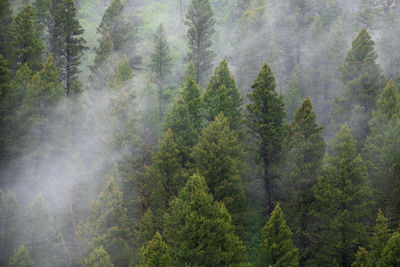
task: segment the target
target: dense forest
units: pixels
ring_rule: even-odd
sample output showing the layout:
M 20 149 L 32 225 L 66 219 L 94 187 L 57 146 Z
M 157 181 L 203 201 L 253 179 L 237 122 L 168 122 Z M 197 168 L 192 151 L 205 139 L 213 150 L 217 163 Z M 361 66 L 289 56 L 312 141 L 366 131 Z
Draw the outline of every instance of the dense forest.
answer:
M 0 0 L 0 266 L 24 267 L 71 266 L 115 267 L 134 266 L 342 266 L 349 267 L 400 266 L 400 0 Z

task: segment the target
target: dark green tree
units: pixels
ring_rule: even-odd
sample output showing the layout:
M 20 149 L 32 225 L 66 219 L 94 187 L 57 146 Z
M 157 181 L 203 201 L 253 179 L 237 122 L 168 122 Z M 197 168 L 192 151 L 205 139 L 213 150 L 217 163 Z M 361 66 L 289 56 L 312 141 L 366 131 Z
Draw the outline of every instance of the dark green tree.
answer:
M 205 80 L 212 67 L 212 63 L 215 57 L 215 53 L 210 49 L 212 45 L 212 37 L 215 31 L 214 27 L 215 23 L 215 19 L 213 17 L 213 13 L 210 1 L 208 0 L 192 0 L 187 12 L 185 20 L 185 24 L 189 27 L 186 37 L 188 41 L 189 52 L 187 56 L 188 61 L 193 61 L 196 71 L 196 76 L 195 78 L 198 83 L 202 84 Z
M 383 250 L 382 255 L 382 256 L 378 262 L 377 266 L 382 267 L 400 266 L 400 233 L 396 231 L 388 241 L 387 244 Z
M 197 174 L 194 174 L 188 181 L 184 188 L 180 191 L 179 196 L 173 200 L 170 205 L 170 211 L 165 216 L 164 233 L 167 243 L 171 248 L 173 260 L 177 266 L 193 265 L 200 266 L 248 266 L 246 257 L 245 248 L 237 236 L 235 236 L 230 216 L 224 205 L 219 202 L 215 202 L 211 194 L 209 194 L 205 179 Z
M 16 68 L 19 68 L 25 64 L 27 64 L 32 71 L 37 71 L 41 68 L 42 58 L 44 47 L 41 41 L 37 36 L 34 19 L 35 20 L 33 8 L 31 6 L 27 6 L 22 10 L 15 19 L 15 24 L 16 34 L 14 46 L 14 53 Z
M 278 203 L 275 208 L 265 226 L 262 231 L 262 241 L 260 245 L 257 266 L 272 266 L 276 267 L 291 266 L 299 266 L 299 254 L 298 249 L 293 246 L 292 241 L 292 233 L 283 217 L 283 213 Z
M 381 211 L 379 211 L 376 221 L 376 226 L 375 224 L 373 235 L 370 241 L 369 248 L 369 254 L 368 259 L 370 266 L 377 266 L 377 264 L 382 257 L 382 253 L 387 243 L 391 236 L 391 232 L 388 226 L 388 222 L 387 220 Z
M 227 61 L 224 59 L 211 77 L 207 88 L 203 95 L 204 117 L 209 122 L 213 121 L 217 115 L 222 111 L 229 121 L 229 123 L 232 130 L 239 131 L 242 125 L 242 98 L 237 88 L 236 83 L 233 77 L 230 73 L 228 66 Z
M 325 151 L 325 143 L 322 134 L 322 128 L 316 122 L 316 115 L 313 109 L 310 98 L 306 98 L 295 114 L 295 119 L 289 126 L 289 132 L 287 140 L 285 142 L 280 185 L 280 191 L 282 204 L 282 208 L 286 216 L 289 227 L 294 231 L 294 241 L 296 245 L 300 250 L 300 263 L 303 263 L 308 258 L 310 244 L 310 240 L 308 235 L 311 218 L 310 212 L 315 201 L 313 187 L 317 182 L 317 178 L 321 170 L 323 158 Z
M 111 262 L 110 256 L 104 248 L 105 247 L 101 246 L 100 247 L 93 250 L 88 259 L 85 259 L 83 265 L 85 267 L 110 267 L 114 267 L 114 263 L 113 265 Z
M 368 125 L 367 123 L 370 117 L 372 111 L 375 107 L 376 100 L 384 86 L 385 79 L 381 68 L 376 62 L 377 56 L 374 50 L 374 42 L 365 27 L 352 42 L 352 47 L 346 57 L 344 64 L 339 67 L 340 78 L 346 87 L 345 98 L 343 105 L 347 114 L 345 120 L 350 121 L 350 126 L 357 142 L 363 142 L 366 137 L 369 133 Z M 357 116 L 357 113 L 365 113 L 365 115 Z
M 269 66 L 266 62 L 252 86 L 253 91 L 247 95 L 250 103 L 247 106 L 247 124 L 251 131 L 257 139 L 259 149 L 258 154 L 263 164 L 264 172 L 264 183 L 267 215 L 271 213 L 273 208 L 271 195 L 272 191 L 273 174 L 269 172 L 273 164 L 277 162 L 277 156 L 281 150 L 282 141 L 284 137 L 284 121 L 285 115 L 283 97 L 278 95 L 276 91 L 275 92 L 276 86 L 275 79 Z
M 223 202 L 228 211 L 232 217 L 233 224 L 240 230 L 245 217 L 246 203 L 245 192 L 241 178 L 244 166 L 244 151 L 237 139 L 237 135 L 234 131 L 230 129 L 228 120 L 222 112 L 204 129 L 198 141 L 197 145 L 193 147 L 192 153 L 192 157 L 194 161 L 193 166 L 206 181 L 209 189 L 215 200 Z
M 17 247 L 17 237 L 19 228 L 18 225 L 18 208 L 16 199 L 13 193 L 9 192 L 5 195 L 0 188 L 0 252 L 0 265 L 6 265 L 12 255 Z
M 10 60 L 12 55 L 13 47 L 12 45 L 13 43 L 14 34 L 13 19 L 10 0 L 1 0 L 0 3 L 0 24 L 1 28 L 0 35 L 0 54 L 7 59 Z
M 154 74 L 154 80 L 158 88 L 158 102 L 159 115 L 160 119 L 162 118 L 164 105 L 163 101 L 165 97 L 164 89 L 165 87 L 164 83 L 167 76 L 171 71 L 172 64 L 172 60 L 168 43 L 166 35 L 164 28 L 162 24 L 160 24 L 154 36 L 153 47 L 154 45 L 153 51 L 151 55 L 150 68 Z
M 10 116 L 10 112 L 9 107 L 11 106 L 10 99 L 10 90 L 12 87 L 10 86 L 11 80 L 11 70 L 10 72 L 8 61 L 0 53 L 0 126 L 1 124 L 0 131 L 0 167 L 4 165 L 7 158 L 6 153 L 7 155 L 9 141 L 8 138 L 11 129 L 7 127 L 8 122 L 7 121 Z M 1 181 L 2 184 L 5 181 Z
M 34 267 L 35 265 L 30 256 L 28 250 L 23 246 L 25 245 L 21 245 L 15 252 L 14 256 L 10 258 L 9 265 L 11 267 Z
M 163 240 L 159 232 L 157 232 L 152 240 L 148 241 L 145 247 L 141 248 L 141 267 L 168 267 L 173 266 L 172 262 L 172 258 L 170 255 L 170 249 Z
M 314 226 L 315 242 L 315 257 L 308 263 L 324 266 L 324 265 L 337 266 L 350 266 L 354 260 L 355 252 L 360 245 L 366 244 L 367 238 L 367 227 L 365 218 L 368 218 L 370 214 L 369 192 L 366 187 L 366 170 L 363 162 L 356 150 L 356 143 L 350 132 L 349 128 L 346 123 L 337 135 L 334 145 L 332 156 L 327 155 L 324 160 L 323 174 L 318 178 L 318 182 L 315 186 L 315 195 L 316 201 L 313 211 L 316 221 Z

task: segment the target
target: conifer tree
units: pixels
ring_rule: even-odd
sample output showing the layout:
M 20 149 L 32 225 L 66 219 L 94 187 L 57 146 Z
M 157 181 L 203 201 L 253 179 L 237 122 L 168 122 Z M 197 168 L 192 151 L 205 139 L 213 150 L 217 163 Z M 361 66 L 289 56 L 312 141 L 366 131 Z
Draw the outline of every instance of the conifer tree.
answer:
M 12 192 L 8 192 L 6 196 L 0 188 L 0 265 L 6 265 L 6 264 L 16 248 L 17 236 L 19 228 L 17 215 L 18 209 L 16 198 Z
M 189 27 L 186 37 L 188 41 L 189 52 L 187 56 L 188 61 L 193 61 L 196 71 L 196 81 L 200 84 L 202 84 L 211 70 L 213 61 L 215 57 L 215 53 L 210 49 L 212 45 L 212 41 L 211 39 L 215 31 L 214 27 L 215 23 L 215 19 L 213 17 L 213 13 L 210 1 L 208 0 L 192 0 L 188 9 L 185 20 L 185 24 Z
M 172 60 L 168 43 L 166 35 L 164 28 L 162 24 L 160 24 L 154 37 L 153 45 L 154 47 L 151 56 L 150 68 L 154 74 L 154 80 L 158 87 L 158 98 L 159 104 L 158 102 L 159 115 L 160 119 L 162 118 L 164 105 L 163 101 L 165 97 L 164 94 L 164 82 L 166 77 L 171 71 L 171 66 Z
M 356 114 L 358 109 L 366 115 L 359 118 L 353 118 L 354 124 L 352 131 L 357 141 L 363 142 L 369 131 L 367 123 L 370 117 L 372 111 L 375 107 L 376 101 L 380 92 L 383 88 L 385 79 L 382 73 L 382 69 L 376 62 L 377 56 L 374 50 L 374 42 L 366 29 L 364 27 L 353 41 L 351 50 L 347 54 L 344 64 L 339 67 L 340 78 L 346 87 L 344 108 L 347 112 L 347 116 L 346 120 L 351 120 L 351 113 Z
M 366 243 L 367 239 L 367 229 L 365 220 L 369 215 L 369 192 L 365 186 L 366 172 L 363 161 L 356 151 L 356 143 L 350 132 L 349 128 L 346 123 L 337 135 L 334 145 L 332 156 L 327 155 L 324 160 L 323 174 L 318 178 L 318 182 L 315 187 L 315 194 L 316 202 L 313 210 L 316 220 L 315 229 L 314 233 L 316 238 L 315 247 L 316 254 L 313 263 L 320 265 L 349 266 L 354 260 L 355 252 L 358 246 Z
M 64 242 L 62 235 L 56 227 L 54 222 L 51 218 L 42 195 L 40 195 L 32 204 L 29 210 L 29 215 L 28 224 L 26 228 L 27 240 L 26 244 L 29 249 L 30 255 L 36 266 L 68 265 L 69 261 L 69 257 Z
M 195 71 L 194 66 L 191 62 L 189 66 L 185 80 L 185 84 L 178 96 L 170 112 L 167 117 L 164 126 L 165 131 L 170 128 L 174 135 L 174 140 L 176 143 L 182 160 L 182 164 L 186 167 L 186 163 L 191 160 L 190 157 L 190 149 L 197 143 L 197 139 L 202 127 L 200 89 L 198 85 L 196 84 L 194 75 Z
M 382 252 L 382 256 L 379 260 L 377 266 L 382 267 L 400 266 L 400 233 L 396 231 L 388 241 L 386 246 L 385 247 Z
M 368 259 L 370 266 L 377 266 L 378 261 L 382 258 L 382 253 L 391 235 L 391 232 L 388 226 L 388 222 L 386 218 L 380 210 L 379 211 L 376 221 L 376 224 L 374 228 L 374 232 L 370 242 L 369 248 L 370 248 Z
M 157 228 L 161 226 L 156 224 L 158 223 L 157 222 L 155 217 L 153 213 L 150 208 L 143 214 L 139 222 L 139 229 L 137 233 L 137 241 L 140 248 L 143 245 L 148 241 L 152 239 L 157 231 Z
M 98 247 L 100 248 L 95 248 L 90 255 L 88 259 L 84 260 L 83 266 L 86 267 L 110 267 L 114 267 L 114 264 L 111 263 L 110 256 L 104 248 L 103 246 Z
M 322 127 L 318 126 L 316 122 L 316 115 L 312 108 L 311 100 L 307 97 L 297 111 L 294 120 L 289 126 L 289 134 L 285 144 L 282 170 L 280 183 L 281 187 L 280 191 L 281 195 L 282 207 L 285 213 L 289 227 L 293 230 L 295 243 L 300 249 L 300 262 L 302 263 L 308 256 L 306 251 L 310 244 L 309 238 L 307 235 L 311 221 L 310 211 L 315 200 L 312 188 L 317 182 L 317 178 L 321 170 L 323 158 L 325 151 L 325 143 L 322 134 Z
M 213 121 L 217 115 L 222 111 L 229 121 L 231 129 L 238 131 L 240 130 L 242 123 L 242 98 L 237 88 L 236 83 L 233 77 L 230 73 L 227 62 L 224 58 L 216 69 L 210 80 L 207 88 L 203 95 L 204 117 L 209 122 Z
M 157 232 L 152 240 L 148 241 L 145 247 L 141 248 L 141 263 L 142 261 L 141 267 L 168 267 L 173 266 L 169 248 L 162 239 L 162 238 L 159 232 Z
M 0 25 L 1 29 L 0 34 L 0 54 L 7 59 L 11 59 L 12 52 L 13 48 L 12 46 L 13 42 L 14 27 L 13 26 L 13 19 L 10 0 L 0 0 Z
M 266 209 L 268 215 L 272 210 L 272 200 L 271 196 L 272 190 L 273 175 L 269 172 L 272 166 L 277 160 L 277 156 L 281 150 L 281 143 L 283 139 L 284 131 L 284 119 L 285 115 L 283 97 L 278 95 L 276 91 L 275 92 L 276 86 L 275 79 L 269 66 L 267 63 L 265 63 L 256 80 L 252 86 L 253 91 L 247 95 L 250 102 L 247 106 L 247 124 L 251 131 L 255 136 L 258 142 L 259 150 L 259 156 L 264 166 L 264 184 L 266 199 Z
M 146 174 L 152 182 L 154 188 L 152 188 L 151 193 L 150 207 L 154 212 L 156 218 L 161 219 L 163 214 L 168 210 L 170 200 L 178 195 L 178 193 L 185 183 L 185 174 L 183 169 L 181 157 L 177 145 L 174 140 L 174 134 L 169 128 L 162 138 L 159 143 L 159 149 L 157 153 L 153 155 L 152 160 L 153 165 L 149 167 Z
M 259 250 L 259 255 L 257 263 L 257 266 L 300 266 L 298 261 L 299 256 L 298 249 L 293 246 L 292 241 L 292 233 L 287 225 L 285 220 L 283 217 L 283 213 L 278 203 L 276 206 L 269 219 L 262 231 L 262 239 Z
M 15 252 L 15 254 L 10 259 L 9 266 L 12 267 L 34 267 L 35 265 L 30 256 L 28 250 L 23 246 L 25 245 L 21 245 Z
M 370 136 L 366 139 L 363 154 L 368 168 L 369 180 L 371 184 L 373 192 L 373 198 L 377 208 L 382 210 L 389 220 L 389 225 L 395 228 L 398 224 L 398 217 L 400 213 L 399 205 L 400 201 L 400 191 L 397 189 L 400 184 L 400 178 L 397 171 L 399 168 L 398 157 L 399 153 L 400 123 L 400 93 L 391 79 L 380 95 L 377 101 L 376 108 L 373 112 L 372 117 L 369 123 L 371 131 Z
M 134 254 L 130 242 L 132 235 L 127 216 L 126 209 L 123 205 L 121 192 L 118 184 L 114 177 L 110 177 L 96 201 L 93 205 L 86 223 L 80 226 L 80 235 L 85 246 L 93 248 L 97 248 L 101 246 L 108 252 L 111 258 L 111 262 L 116 266 L 129 266 Z
M 229 123 L 222 111 L 209 126 L 204 129 L 198 141 L 197 145 L 193 147 L 192 156 L 194 161 L 193 166 L 199 173 L 203 177 L 205 177 L 208 187 L 215 200 L 223 202 L 231 216 L 234 225 L 240 228 L 242 222 L 245 217 L 246 203 L 245 191 L 242 183 L 241 176 L 243 169 L 244 152 L 237 139 L 237 134 L 229 128 Z
M 99 48 L 96 49 L 96 54 L 93 66 L 90 66 L 92 76 L 90 76 L 91 81 L 95 88 L 101 88 L 104 84 L 104 80 L 108 79 L 112 71 L 112 66 L 111 62 L 107 59 L 112 55 L 113 51 L 113 44 L 110 33 L 107 31 L 100 41 Z
M 245 252 L 245 248 L 237 236 L 235 236 L 230 216 L 224 205 L 214 201 L 211 194 L 209 194 L 205 179 L 197 174 L 194 174 L 188 181 L 184 188 L 180 191 L 179 196 L 173 200 L 170 205 L 170 211 L 165 216 L 164 233 L 167 243 L 171 248 L 173 260 L 177 266 L 193 265 L 202 266 L 240 266 L 248 266 Z
M 34 71 L 38 71 L 41 66 L 42 56 L 44 47 L 41 41 L 37 36 L 37 35 L 34 23 L 34 12 L 31 6 L 27 6 L 21 11 L 15 19 L 16 36 L 15 40 L 14 49 L 15 47 L 14 53 L 16 68 L 19 68 L 25 64 L 26 64 Z
M 0 126 L 1 124 L 0 131 L 0 167 L 3 166 L 7 151 L 7 137 L 11 131 L 6 130 L 7 119 L 9 118 L 10 113 L 8 108 L 11 104 L 9 100 L 10 90 L 13 87 L 10 87 L 11 79 L 11 70 L 10 72 L 8 61 L 0 53 Z

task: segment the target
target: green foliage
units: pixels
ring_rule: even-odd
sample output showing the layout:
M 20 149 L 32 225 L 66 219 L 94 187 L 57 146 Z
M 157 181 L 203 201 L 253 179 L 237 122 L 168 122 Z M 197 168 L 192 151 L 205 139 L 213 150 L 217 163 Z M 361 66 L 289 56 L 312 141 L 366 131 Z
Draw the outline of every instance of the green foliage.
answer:
M 315 186 L 315 194 L 316 202 L 313 210 L 316 221 L 314 227 L 316 242 L 314 264 L 322 265 L 341 266 L 349 266 L 354 260 L 354 253 L 359 245 L 365 244 L 367 239 L 367 229 L 365 220 L 370 214 L 369 202 L 370 196 L 365 184 L 366 176 L 366 170 L 363 161 L 356 151 L 356 143 L 351 134 L 349 128 L 346 123 L 337 135 L 334 145 L 332 156 L 327 155 L 324 160 L 323 174 L 318 178 L 318 182 Z
M 169 248 L 162 239 L 162 238 L 159 232 L 157 232 L 152 240 L 147 242 L 146 246 L 141 249 L 141 258 L 142 264 L 139 266 L 148 267 L 166 267 L 173 266 Z
M 211 70 L 212 66 L 212 62 L 216 56 L 214 52 L 210 49 L 212 45 L 212 41 L 211 39 L 215 31 L 214 27 L 215 21 L 211 5 L 209 0 L 192 0 L 188 9 L 185 19 L 185 23 L 189 28 L 186 37 L 188 41 L 189 52 L 187 56 L 188 61 L 193 61 L 196 71 L 196 76 L 195 78 L 198 83 L 202 84 Z
M 12 12 L 10 6 L 11 5 L 10 0 L 0 0 L 0 25 L 1 29 L 0 34 L 0 54 L 7 59 L 12 59 L 9 57 L 11 57 L 13 49 L 12 45 L 13 43 L 14 34 L 13 19 Z
M 35 25 L 35 21 L 34 12 L 31 6 L 27 6 L 21 11 L 15 19 L 16 36 L 14 46 L 14 53 L 16 68 L 19 68 L 25 64 L 26 64 L 34 71 L 38 71 L 41 67 L 42 56 L 44 47 L 41 41 L 37 36 Z
M 398 266 L 400 265 L 400 233 L 396 231 L 388 241 L 387 244 L 383 250 L 382 255 L 382 256 L 378 262 L 377 266 L 381 267 Z
M 386 219 L 381 211 L 380 210 L 377 216 L 376 223 L 374 230 L 373 236 L 370 242 L 369 262 L 370 266 L 377 266 L 377 264 L 382 257 L 382 253 L 389 239 L 390 239 L 391 233 L 390 229 L 388 228 L 388 224 L 387 219 Z
M 61 234 L 57 228 L 47 209 L 45 201 L 42 195 L 40 195 L 32 204 L 29 209 L 29 216 L 28 223 L 26 227 L 27 234 L 26 239 L 26 245 L 29 249 L 29 252 L 36 266 L 59 266 L 68 265 L 69 261 L 69 257 Z
M 133 71 L 126 55 L 124 55 L 118 64 L 115 72 L 109 81 L 110 87 L 117 88 L 119 88 L 125 84 L 128 80 L 132 79 L 133 75 Z
M 298 251 L 292 244 L 292 233 L 287 225 L 285 220 L 283 217 L 283 213 L 278 203 L 272 213 L 271 216 L 264 227 L 262 231 L 262 241 L 260 245 L 257 266 L 283 266 L 299 266 L 298 259 L 299 258 Z
M 309 226 L 311 222 L 311 217 L 310 212 L 315 201 L 313 187 L 317 182 L 317 178 L 321 170 L 323 158 L 325 151 L 325 143 L 322 134 L 322 127 L 318 126 L 316 122 L 316 115 L 313 109 L 310 98 L 306 98 L 296 112 L 294 121 L 289 126 L 289 134 L 285 144 L 281 175 L 280 190 L 282 204 L 282 208 L 285 213 L 289 227 L 293 230 L 295 244 L 300 248 L 301 262 L 303 263 L 310 251 L 306 251 L 310 248 Z
M 15 250 L 15 254 L 11 258 L 9 264 L 10 267 L 34 267 L 35 265 L 30 256 L 28 250 L 23 246 L 25 245 L 21 245 L 18 249 L 19 250 Z
M 266 200 L 266 205 L 267 213 L 272 211 L 271 191 L 272 189 L 272 175 L 268 172 L 272 164 L 277 161 L 277 156 L 281 149 L 281 144 L 284 137 L 284 119 L 285 115 L 283 97 L 278 95 L 276 91 L 275 92 L 276 86 L 275 79 L 269 66 L 266 62 L 252 86 L 253 91 L 247 95 L 250 102 L 246 107 L 247 109 L 247 124 L 251 131 L 255 136 L 258 142 L 259 150 L 259 155 L 264 165 L 264 176 Z
M 86 267 L 114 267 L 114 264 L 111 263 L 110 256 L 104 248 L 103 246 L 98 247 L 100 248 L 95 248 L 90 255 L 88 259 L 84 260 L 83 266 Z
M 247 258 L 246 260 L 245 248 L 242 243 L 234 233 L 234 229 L 231 223 L 230 215 L 223 204 L 214 201 L 212 195 L 208 193 L 208 189 L 204 178 L 195 173 L 188 181 L 184 188 L 180 192 L 178 198 L 172 200 L 169 213 L 165 215 L 164 234 L 166 238 L 167 244 L 171 247 L 173 259 L 177 266 L 193 265 L 196 266 L 246 266 Z
M 238 142 L 236 133 L 230 129 L 228 119 L 221 112 L 209 126 L 204 129 L 198 141 L 197 145 L 193 147 L 192 153 L 192 157 L 194 161 L 193 166 L 199 173 L 203 177 L 205 177 L 208 187 L 215 200 L 223 202 L 232 217 L 233 223 L 236 227 L 240 227 L 245 217 L 246 203 L 245 191 L 241 179 L 241 175 L 243 172 L 243 164 L 244 154 L 243 149 Z
M 153 238 L 155 233 L 157 232 L 157 226 L 156 219 L 151 209 L 148 209 L 144 214 L 140 220 L 139 223 L 139 228 L 137 234 L 137 242 L 139 246 L 140 247 Z
M 17 211 L 18 213 L 18 208 L 16 199 L 13 193 L 9 191 L 6 196 L 0 188 L 0 264 L 6 264 L 16 248 L 17 234 L 19 229 L 18 218 Z
M 242 98 L 237 88 L 236 83 L 233 77 L 230 73 L 227 62 L 224 58 L 215 70 L 214 75 L 210 79 L 208 86 L 203 95 L 204 117 L 209 122 L 213 121 L 217 115 L 222 111 L 229 121 L 230 128 L 238 132 L 242 125 Z
M 291 78 L 288 84 L 286 91 L 284 101 L 285 99 L 285 105 L 287 117 L 287 120 L 290 121 L 294 119 L 297 109 L 301 104 L 301 98 L 304 93 L 303 83 L 303 79 L 300 67 L 296 65 L 293 70 L 291 74 Z

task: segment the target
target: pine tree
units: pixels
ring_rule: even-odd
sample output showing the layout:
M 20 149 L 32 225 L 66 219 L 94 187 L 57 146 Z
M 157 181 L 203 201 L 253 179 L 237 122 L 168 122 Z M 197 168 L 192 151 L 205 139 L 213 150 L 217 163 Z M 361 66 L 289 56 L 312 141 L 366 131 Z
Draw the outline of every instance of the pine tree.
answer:
M 18 208 L 16 198 L 12 192 L 9 192 L 5 195 L 0 188 L 0 265 L 6 265 L 6 264 L 16 248 L 17 237 L 19 228 L 18 221 L 18 214 L 17 216 Z
M 114 264 L 111 263 L 110 256 L 104 248 L 105 247 L 101 246 L 100 247 L 93 250 L 88 259 L 84 260 L 83 266 L 86 267 L 114 267 Z
M 299 256 L 298 249 L 293 246 L 292 241 L 292 233 L 287 225 L 285 220 L 283 217 L 283 213 L 278 203 L 272 213 L 268 221 L 264 227 L 262 231 L 262 239 L 259 250 L 259 255 L 258 259 L 257 266 L 299 266 L 298 260 Z
M 61 79 L 64 81 L 64 85 L 67 96 L 77 92 L 75 91 L 79 89 L 75 87 L 77 76 L 79 72 L 80 59 L 85 49 L 85 41 L 82 35 L 83 35 L 84 31 L 77 18 L 77 12 L 73 0 L 57 0 L 61 1 L 54 4 L 54 0 L 53 1 L 55 12 L 52 18 L 54 22 L 53 26 L 53 38 L 51 50 L 50 50 L 53 54 L 59 70 Z
M 146 242 L 151 240 L 154 236 L 157 231 L 157 227 L 158 229 L 156 218 L 151 210 L 152 209 L 148 209 L 141 218 L 139 222 L 139 228 L 137 234 L 137 242 L 139 246 L 140 247 L 146 243 Z
M 382 256 L 378 262 L 377 266 L 382 267 L 400 266 L 400 233 L 396 231 L 388 241 L 387 244 L 383 250 L 382 255 Z
M 84 245 L 93 249 L 103 246 L 104 248 L 110 255 L 112 264 L 116 266 L 128 266 L 132 260 L 134 253 L 131 246 L 130 241 L 132 234 L 128 220 L 126 208 L 124 208 L 122 194 L 117 181 L 111 176 L 104 186 L 96 201 L 93 205 L 86 223 L 80 226 L 80 235 Z
M 211 39 L 215 31 L 214 27 L 215 21 L 213 17 L 213 13 L 210 1 L 208 0 L 192 0 L 186 15 L 185 23 L 189 28 L 186 37 L 188 41 L 189 52 L 187 56 L 188 61 L 193 61 L 196 71 L 196 76 L 195 78 L 198 83 L 202 84 L 207 77 L 208 73 L 211 71 L 212 63 L 215 57 L 215 53 L 210 49 L 212 45 L 212 41 Z
M 7 126 L 7 121 L 9 117 L 10 113 L 9 108 L 11 105 L 9 95 L 10 97 L 10 89 L 14 87 L 10 87 L 11 79 L 11 70 L 10 72 L 8 61 L 0 53 L 0 126 L 1 124 L 0 131 L 0 168 L 4 164 L 7 157 L 6 155 L 8 150 L 7 145 L 9 141 L 7 140 L 11 130 Z M 1 181 L 2 183 L 5 181 Z
M 33 202 L 29 210 L 29 216 L 28 223 L 26 227 L 27 235 L 26 244 L 29 249 L 30 254 L 36 266 L 51 266 L 53 265 L 60 266 L 69 264 L 69 258 L 62 235 L 55 226 L 54 222 L 50 216 L 43 196 L 40 194 L 38 198 Z
M 171 249 L 174 261 L 177 266 L 193 265 L 202 266 L 240 266 L 248 266 L 245 252 L 245 248 L 237 236 L 234 235 L 234 229 L 231 223 L 230 215 L 223 204 L 214 201 L 211 194 L 209 194 L 205 179 L 197 174 L 194 174 L 188 181 L 184 188 L 180 192 L 178 198 L 172 200 L 169 213 L 165 215 L 164 233 L 167 243 Z
M 159 115 L 160 119 L 162 118 L 164 105 L 163 101 L 165 97 L 164 94 L 164 82 L 166 77 L 171 71 L 172 64 L 172 60 L 165 31 L 163 26 L 164 25 L 160 24 L 154 37 L 153 45 L 154 47 L 151 56 L 150 68 L 154 74 L 154 80 L 158 87 L 158 98 L 159 104 L 158 102 Z
M 278 95 L 275 90 L 276 86 L 275 79 L 269 66 L 267 63 L 265 63 L 256 80 L 252 86 L 253 91 L 248 96 L 250 102 L 246 107 L 248 112 L 247 117 L 247 124 L 251 131 L 255 136 L 259 143 L 259 155 L 264 165 L 264 184 L 266 199 L 266 203 L 267 215 L 272 211 L 272 200 L 271 196 L 272 190 L 272 180 L 273 176 L 269 171 L 271 167 L 277 160 L 277 155 L 281 150 L 281 145 L 284 133 L 284 119 L 285 115 L 284 108 L 283 97 Z
M 369 179 L 373 192 L 373 198 L 377 208 L 382 210 L 389 220 L 389 225 L 395 228 L 398 224 L 398 217 L 400 213 L 399 205 L 400 201 L 400 191 L 397 189 L 400 184 L 400 177 L 398 174 L 399 166 L 399 140 L 400 136 L 399 132 L 400 128 L 400 93 L 391 79 L 380 95 L 377 101 L 376 108 L 372 113 L 372 117 L 369 123 L 371 131 L 370 136 L 366 139 L 363 151 L 363 157 L 365 158 L 368 169 Z
M 374 50 L 374 42 L 366 29 L 364 27 L 353 41 L 351 50 L 347 54 L 344 64 L 340 68 L 340 78 L 346 87 L 344 108 L 347 112 L 347 120 L 353 121 L 354 126 L 350 125 L 357 141 L 362 143 L 369 132 L 367 122 L 370 117 L 372 111 L 375 107 L 376 101 L 380 92 L 384 86 L 385 79 L 382 73 L 382 69 L 376 62 L 377 56 Z M 356 110 L 357 108 L 366 115 L 359 118 L 351 118 L 351 113 L 356 114 Z
M 306 98 L 297 111 L 294 120 L 289 126 L 289 135 L 285 143 L 284 154 L 282 165 L 282 178 L 280 182 L 281 186 L 280 192 L 281 194 L 282 208 L 285 213 L 289 227 L 293 230 L 295 243 L 300 249 L 300 262 L 303 263 L 309 253 L 310 241 L 308 235 L 311 218 L 310 214 L 311 208 L 315 200 L 312 188 L 317 182 L 317 178 L 321 170 L 323 158 L 325 151 L 325 143 L 322 134 L 322 127 L 318 126 L 316 122 L 316 115 L 313 109 L 310 98 Z
M 122 59 L 119 62 L 116 69 L 115 73 L 110 78 L 109 82 L 109 86 L 113 88 L 120 88 L 129 80 L 133 78 L 133 71 L 126 55 L 123 55 Z
M 13 48 L 12 46 L 13 42 L 14 30 L 13 23 L 13 19 L 10 0 L 0 0 L 0 24 L 1 28 L 0 35 L 0 54 L 7 59 L 11 59 L 12 52 Z
M 195 69 L 193 64 L 190 64 L 187 72 L 185 84 L 178 96 L 170 112 L 167 117 L 164 126 L 165 131 L 170 128 L 174 135 L 174 141 L 176 142 L 182 161 L 183 166 L 186 166 L 186 163 L 190 161 L 190 152 L 192 147 L 197 143 L 197 139 L 202 127 L 200 89 L 198 85 L 196 84 L 194 76 Z
M 242 98 L 237 88 L 236 83 L 233 77 L 230 73 L 227 62 L 224 58 L 221 62 L 218 68 L 216 68 L 214 74 L 211 78 L 207 88 L 203 95 L 204 117 L 209 122 L 213 121 L 217 115 L 221 112 L 227 117 L 231 128 L 236 131 L 240 130 L 242 123 Z
M 314 234 L 317 239 L 314 244 L 316 253 L 314 261 L 309 261 L 318 265 L 349 266 L 354 260 L 354 255 L 358 246 L 366 243 L 367 233 L 365 218 L 368 218 L 370 209 L 368 201 L 370 197 L 365 185 L 366 175 L 366 170 L 363 161 L 356 151 L 356 143 L 350 132 L 349 128 L 346 123 L 337 135 L 334 145 L 332 156 L 327 155 L 324 160 L 324 166 L 322 175 L 318 178 L 318 182 L 315 187 L 315 194 L 316 202 L 313 211 L 316 221 L 314 225 Z
M 370 266 L 377 266 L 378 261 L 382 258 L 382 253 L 391 235 L 391 232 L 388 226 L 388 222 L 383 213 L 379 210 L 376 221 L 376 226 L 375 224 L 373 236 L 370 242 L 369 249 L 370 247 L 369 256 L 368 258 Z
M 28 250 L 23 246 L 25 245 L 21 245 L 15 252 L 14 256 L 10 258 L 9 266 L 12 267 L 34 267 L 35 265 L 30 256 Z
M 34 12 L 31 6 L 27 6 L 21 11 L 15 19 L 16 34 L 14 47 L 15 47 L 14 53 L 16 68 L 19 68 L 25 64 L 26 64 L 34 71 L 38 71 L 41 67 L 42 56 L 44 47 L 40 39 L 38 39 L 34 23 Z
M 157 219 L 161 219 L 163 214 L 168 210 L 170 200 L 178 195 L 178 193 L 185 183 L 185 173 L 182 164 L 182 162 L 177 145 L 174 140 L 174 134 L 169 128 L 162 138 L 159 143 L 159 149 L 157 153 L 152 156 L 152 165 L 147 170 L 146 176 L 152 181 L 153 185 L 151 192 L 150 208 L 153 210 Z
M 90 66 L 92 76 L 90 76 L 91 81 L 95 88 L 101 88 L 104 84 L 104 80 L 108 79 L 112 72 L 112 66 L 111 62 L 107 59 L 112 55 L 113 51 L 113 44 L 110 33 L 107 31 L 100 41 L 99 48 L 96 49 L 96 54 L 93 66 Z
M 223 202 L 228 211 L 232 217 L 233 224 L 240 229 L 240 227 L 245 217 L 246 203 L 245 191 L 242 183 L 241 176 L 243 169 L 244 152 L 237 139 L 237 134 L 229 128 L 229 123 L 222 111 L 209 126 L 204 130 L 199 138 L 197 145 L 193 147 L 192 153 L 192 157 L 194 161 L 193 166 L 199 173 L 203 177 L 205 177 L 208 187 L 215 200 Z
M 162 238 L 159 232 L 157 232 L 152 240 L 147 242 L 146 246 L 141 249 L 141 260 L 142 264 L 139 266 L 148 267 L 166 267 L 173 266 L 169 248 L 162 239 Z

